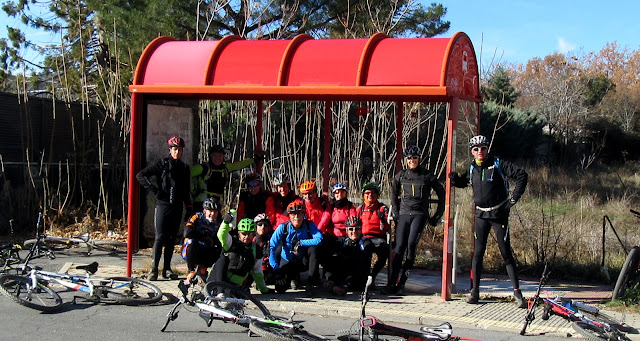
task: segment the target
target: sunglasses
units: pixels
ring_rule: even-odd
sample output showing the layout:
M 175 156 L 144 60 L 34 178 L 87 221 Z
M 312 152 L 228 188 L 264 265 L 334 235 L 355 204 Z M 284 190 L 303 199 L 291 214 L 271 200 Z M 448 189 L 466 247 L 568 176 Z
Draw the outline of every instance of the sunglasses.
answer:
M 260 226 L 270 226 L 270 223 L 263 222 L 259 222 L 255 225 Z
M 356 230 L 360 230 L 362 228 L 360 227 L 347 227 L 346 230 L 352 232 Z
M 249 181 L 248 186 L 252 187 L 256 187 L 260 185 L 260 183 L 258 182 L 250 182 Z
M 489 148 L 486 146 L 481 146 L 479 147 L 474 147 L 473 146 L 472 151 L 477 152 L 481 151 L 485 151 Z
M 245 236 L 254 235 L 255 235 L 255 232 L 243 231 L 238 231 L 238 233 Z
M 406 159 L 416 160 L 419 159 L 419 156 L 410 156 L 406 157 Z

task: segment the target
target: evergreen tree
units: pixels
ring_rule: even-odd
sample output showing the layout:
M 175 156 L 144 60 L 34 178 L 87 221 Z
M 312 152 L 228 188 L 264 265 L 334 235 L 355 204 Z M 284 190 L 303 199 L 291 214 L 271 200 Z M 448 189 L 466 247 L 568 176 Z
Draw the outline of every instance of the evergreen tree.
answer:
M 509 107 L 513 105 L 517 99 L 519 95 L 511 83 L 508 73 L 502 66 L 498 66 L 490 78 L 487 85 L 483 85 L 480 89 L 485 101 L 492 101 Z

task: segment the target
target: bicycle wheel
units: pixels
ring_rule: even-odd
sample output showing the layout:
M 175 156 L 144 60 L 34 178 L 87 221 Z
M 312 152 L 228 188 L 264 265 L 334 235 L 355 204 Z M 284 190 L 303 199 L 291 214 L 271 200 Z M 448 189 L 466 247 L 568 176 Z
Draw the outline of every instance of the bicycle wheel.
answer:
M 242 287 L 224 282 L 208 282 L 203 289 L 203 295 L 211 297 L 215 297 L 221 294 L 227 298 L 235 298 L 245 300 L 244 304 L 226 302 L 222 301 L 213 301 L 213 304 L 216 304 L 222 308 L 231 311 L 235 316 L 240 317 L 247 315 L 254 314 L 256 310 L 259 311 L 263 318 L 270 318 L 271 315 L 268 309 L 259 300 L 249 293 L 245 292 Z
M 111 303 L 135 306 L 155 303 L 161 300 L 163 293 L 158 287 L 148 282 L 133 278 L 127 277 L 111 277 L 104 280 L 106 281 L 98 285 L 99 287 L 99 301 L 105 303 Z M 106 280 L 112 281 L 108 284 Z
M 596 341 L 605 340 L 617 340 L 619 339 L 612 336 L 610 337 L 604 329 L 595 325 L 582 321 L 576 321 L 572 323 L 572 328 L 588 340 Z M 624 336 L 623 340 L 627 338 Z
M 107 252 L 116 253 L 127 253 L 127 243 L 113 240 L 94 240 L 91 245 L 96 249 Z
M 630 251 L 626 258 L 617 280 L 616 284 L 612 293 L 612 300 L 618 299 L 623 296 L 628 284 L 631 279 L 635 278 L 637 271 L 640 259 L 640 252 L 638 246 L 634 246 Z
M 249 326 L 250 331 L 262 337 L 276 341 L 298 340 L 301 341 L 323 341 L 328 339 L 323 336 L 319 335 L 297 328 L 288 328 L 275 323 L 256 321 L 252 321 Z
M 17 303 L 27 307 L 45 312 L 51 312 L 59 310 L 62 304 L 62 300 L 58 294 L 48 287 L 40 283 L 34 288 L 31 287 L 31 282 L 30 278 L 10 274 L 0 276 L 0 291 Z
M 349 329 L 345 330 L 339 330 L 336 334 L 336 338 L 341 341 L 358 341 L 360 340 L 359 336 L 360 330 L 358 329 Z M 370 341 L 372 340 L 367 331 L 365 331 L 363 335 L 363 341 Z M 384 340 L 384 338 L 381 339 Z
M 69 241 L 61 239 L 55 239 L 48 237 L 45 239 L 40 241 L 40 245 L 45 248 L 51 251 L 60 251 L 68 249 L 74 244 Z M 26 248 L 31 248 L 31 246 L 37 242 L 37 239 L 31 239 L 24 241 L 23 246 Z

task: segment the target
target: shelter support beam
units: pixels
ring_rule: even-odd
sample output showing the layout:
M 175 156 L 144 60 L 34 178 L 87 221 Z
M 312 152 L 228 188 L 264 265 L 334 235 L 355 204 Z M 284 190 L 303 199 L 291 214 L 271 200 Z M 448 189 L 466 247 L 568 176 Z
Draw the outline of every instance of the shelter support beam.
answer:
M 331 137 L 332 127 L 332 118 L 331 107 L 333 102 L 329 101 L 325 101 L 324 137 L 323 162 L 323 193 L 328 196 L 329 192 L 329 182 L 331 154 L 331 145 L 332 141 Z
M 132 272 L 132 261 L 133 253 L 138 250 L 139 216 L 140 190 L 140 186 L 136 178 L 136 174 L 140 171 L 141 146 L 142 102 L 142 95 L 133 93 L 131 101 L 131 119 L 130 142 L 129 169 L 128 215 L 127 219 L 128 225 L 127 255 L 126 276 L 131 278 Z
M 449 118 L 447 122 L 447 147 L 446 166 L 445 201 L 444 224 L 443 259 L 441 293 L 442 299 L 446 301 L 451 299 L 452 270 L 453 256 L 453 223 L 451 206 L 453 197 L 451 179 L 447 176 L 455 167 L 455 148 L 457 123 L 458 119 L 459 100 L 454 97 L 450 103 Z
M 402 151 L 403 127 L 403 102 L 396 102 L 396 150 L 397 154 L 396 161 L 396 173 L 402 169 L 403 149 Z
M 256 133 L 256 142 L 255 151 L 262 151 L 263 149 L 262 145 L 263 125 L 263 101 L 258 99 L 257 104 L 257 110 Z M 262 172 L 262 164 L 256 164 L 256 173 L 261 174 Z

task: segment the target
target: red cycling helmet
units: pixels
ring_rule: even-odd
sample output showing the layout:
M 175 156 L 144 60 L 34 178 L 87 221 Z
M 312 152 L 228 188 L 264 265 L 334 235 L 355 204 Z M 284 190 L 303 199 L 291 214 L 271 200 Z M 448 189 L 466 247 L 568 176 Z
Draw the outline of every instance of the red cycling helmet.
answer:
M 185 143 L 184 139 L 179 136 L 174 136 L 170 138 L 169 138 L 167 143 L 169 147 L 180 147 L 184 148 L 185 147 Z
M 301 199 L 297 199 L 293 201 L 287 206 L 287 213 L 301 212 L 304 211 L 304 204 L 302 200 Z

